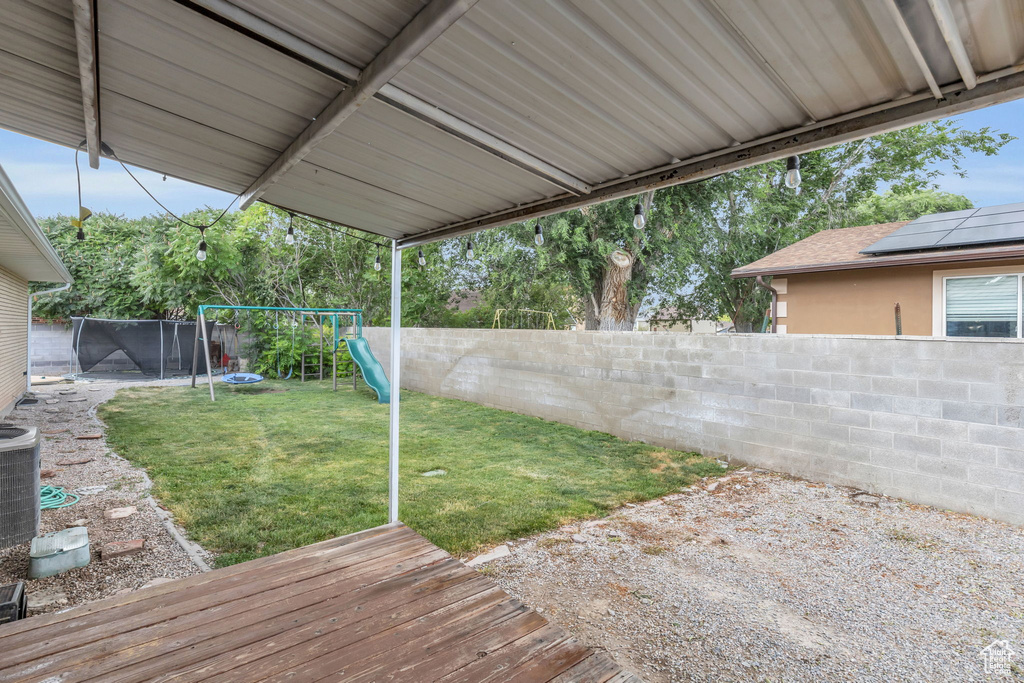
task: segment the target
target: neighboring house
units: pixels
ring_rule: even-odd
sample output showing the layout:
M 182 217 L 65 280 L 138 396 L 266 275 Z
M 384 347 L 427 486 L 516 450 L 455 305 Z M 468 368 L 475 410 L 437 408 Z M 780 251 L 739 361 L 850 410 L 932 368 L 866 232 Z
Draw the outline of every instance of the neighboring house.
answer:
M 777 291 L 778 333 L 821 334 L 896 335 L 896 305 L 900 304 L 901 334 L 927 336 L 1022 337 L 1022 276 L 1024 272 L 1024 203 L 924 216 L 912 222 L 901 222 L 823 231 L 732 272 L 734 278 L 760 277 Z
M 0 416 L 5 415 L 26 390 L 27 380 L 29 332 L 28 311 L 29 281 L 71 283 L 70 274 L 15 190 L 8 176 L 0 166 Z

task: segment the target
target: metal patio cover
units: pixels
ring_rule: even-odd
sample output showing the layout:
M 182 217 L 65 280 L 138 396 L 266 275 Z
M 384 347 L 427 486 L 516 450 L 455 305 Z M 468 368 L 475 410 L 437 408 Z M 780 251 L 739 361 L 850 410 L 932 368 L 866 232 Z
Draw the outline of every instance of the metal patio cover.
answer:
M 93 166 L 108 147 L 123 161 L 243 196 L 245 205 L 258 200 L 398 240 L 405 247 L 662 186 L 707 178 L 720 172 L 1019 97 L 1024 93 L 1024 0 L 234 0 L 4 0 L 0 5 L 0 126 L 74 148 L 84 140 Z

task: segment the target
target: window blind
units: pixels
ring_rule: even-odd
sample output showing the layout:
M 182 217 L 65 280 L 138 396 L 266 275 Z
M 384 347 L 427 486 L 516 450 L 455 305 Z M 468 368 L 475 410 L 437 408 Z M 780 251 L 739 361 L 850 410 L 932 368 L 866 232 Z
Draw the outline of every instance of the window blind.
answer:
M 1016 322 L 1018 318 L 1018 275 L 997 275 L 992 276 L 946 279 L 946 321 L 951 322 Z

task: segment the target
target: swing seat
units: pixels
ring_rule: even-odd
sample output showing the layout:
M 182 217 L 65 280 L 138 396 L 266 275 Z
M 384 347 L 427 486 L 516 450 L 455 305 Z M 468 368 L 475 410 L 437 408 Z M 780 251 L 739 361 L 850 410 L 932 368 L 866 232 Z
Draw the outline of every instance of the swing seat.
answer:
M 233 373 L 229 374 L 225 374 L 222 378 L 222 381 L 231 384 L 237 385 L 257 383 L 264 380 L 263 376 L 253 373 Z

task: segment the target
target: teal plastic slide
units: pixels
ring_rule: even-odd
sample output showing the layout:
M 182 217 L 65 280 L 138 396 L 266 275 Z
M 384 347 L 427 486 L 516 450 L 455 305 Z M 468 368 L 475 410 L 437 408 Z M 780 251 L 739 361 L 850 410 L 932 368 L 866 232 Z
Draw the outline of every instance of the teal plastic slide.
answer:
M 368 342 L 363 336 L 355 339 L 346 339 L 347 346 L 350 354 L 358 366 L 365 381 L 377 394 L 379 403 L 385 404 L 390 402 L 390 384 L 381 365 L 371 352 Z

